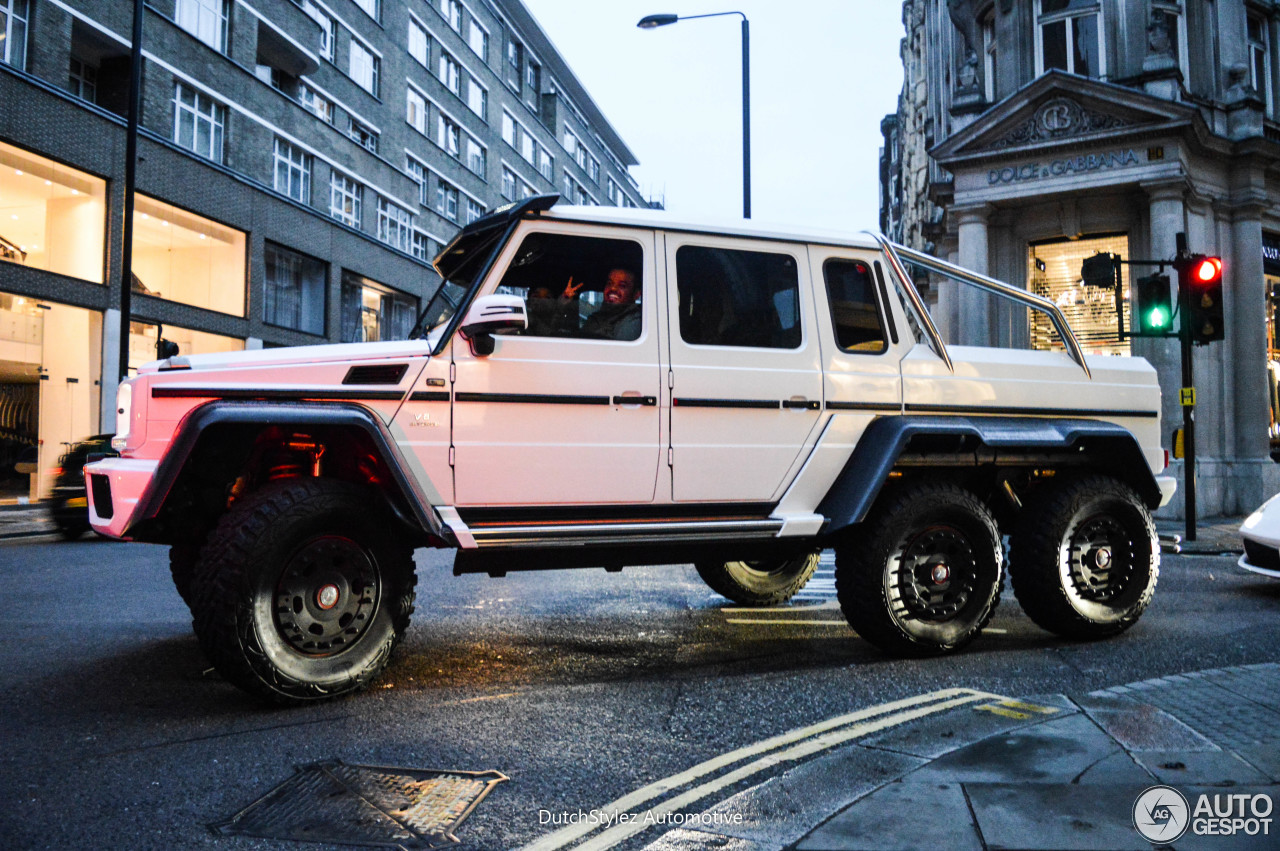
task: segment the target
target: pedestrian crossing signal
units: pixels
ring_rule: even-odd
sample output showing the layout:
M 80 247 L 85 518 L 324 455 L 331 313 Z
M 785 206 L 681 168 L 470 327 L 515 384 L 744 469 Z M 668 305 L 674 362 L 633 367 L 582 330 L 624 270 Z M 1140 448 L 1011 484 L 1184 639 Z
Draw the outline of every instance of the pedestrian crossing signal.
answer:
M 1134 325 L 1134 336 L 1163 336 L 1169 333 L 1172 325 L 1172 311 L 1170 293 L 1170 279 L 1168 275 L 1155 274 L 1139 278 L 1136 282 L 1135 304 L 1133 305 Z

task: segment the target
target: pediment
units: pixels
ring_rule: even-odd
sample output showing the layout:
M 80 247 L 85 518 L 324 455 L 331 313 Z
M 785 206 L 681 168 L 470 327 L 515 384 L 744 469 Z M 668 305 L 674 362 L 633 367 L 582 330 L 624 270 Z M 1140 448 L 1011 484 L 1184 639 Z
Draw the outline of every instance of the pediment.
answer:
M 975 121 L 934 148 L 930 154 L 943 165 L 977 156 L 991 156 L 1060 143 L 1075 143 L 1193 122 L 1199 115 L 1193 107 L 1151 96 L 1139 90 L 1053 71 L 1037 79 L 979 116 Z

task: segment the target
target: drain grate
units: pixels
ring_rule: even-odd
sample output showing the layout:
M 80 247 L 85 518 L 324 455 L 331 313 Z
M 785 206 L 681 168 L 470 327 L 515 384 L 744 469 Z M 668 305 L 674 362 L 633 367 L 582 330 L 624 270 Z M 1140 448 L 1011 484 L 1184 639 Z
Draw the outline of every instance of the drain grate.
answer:
M 427 770 L 345 764 L 335 760 L 299 767 L 295 775 L 229 819 L 212 826 L 218 833 L 266 838 L 413 849 L 438 849 L 460 842 L 451 832 L 468 816 L 495 785 L 509 778 L 496 771 L 478 772 Z

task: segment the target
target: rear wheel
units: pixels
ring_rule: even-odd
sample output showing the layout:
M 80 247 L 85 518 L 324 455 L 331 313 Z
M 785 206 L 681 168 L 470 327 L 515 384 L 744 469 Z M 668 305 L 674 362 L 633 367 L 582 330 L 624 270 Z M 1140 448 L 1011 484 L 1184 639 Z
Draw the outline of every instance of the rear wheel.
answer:
M 812 577 L 819 560 L 819 553 L 815 552 L 791 558 L 723 562 L 700 562 L 695 564 L 696 571 L 712 590 L 733 601 L 745 605 L 773 605 L 782 603 L 794 596 Z
M 999 602 L 1002 576 L 1002 552 L 996 523 L 985 503 L 968 491 L 952 484 L 915 482 L 883 495 L 865 521 L 837 548 L 836 585 L 840 606 L 852 628 L 862 637 L 887 653 L 908 656 L 929 656 L 953 651 L 972 641 L 989 622 Z
M 1152 517 L 1138 495 L 1128 485 L 1105 475 L 1084 475 L 1052 483 L 1024 507 L 1011 540 L 1011 581 L 1014 593 L 1027 615 L 1041 627 L 1069 639 L 1095 639 L 1118 634 L 1133 625 L 1149 605 L 1158 580 L 1160 551 Z
M 394 648 L 407 628 L 413 607 L 415 581 L 412 549 L 396 532 L 367 490 L 341 481 L 303 478 L 274 483 L 242 499 L 217 524 L 201 553 L 194 575 L 194 625 L 203 648 L 222 677 L 251 693 L 275 703 L 297 703 L 334 697 L 363 689 L 384 669 Z

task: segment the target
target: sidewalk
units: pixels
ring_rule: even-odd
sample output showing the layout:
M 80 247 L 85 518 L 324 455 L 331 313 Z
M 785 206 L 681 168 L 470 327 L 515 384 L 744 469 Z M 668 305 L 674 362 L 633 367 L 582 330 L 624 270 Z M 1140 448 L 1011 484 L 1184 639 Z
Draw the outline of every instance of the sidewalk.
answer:
M 1201 555 L 1218 555 L 1229 552 L 1243 553 L 1243 544 L 1238 530 L 1246 517 L 1233 517 L 1199 518 L 1197 525 L 1197 541 L 1185 541 L 1185 521 L 1156 519 L 1157 531 L 1164 540 L 1175 535 L 1182 539 L 1181 550 L 1182 554 Z
M 1136 849 L 1273 849 L 1280 846 L 1280 777 L 1280 664 L 1270 663 L 1163 677 L 1077 696 L 1045 695 L 966 706 L 858 740 L 733 796 L 707 811 L 700 823 L 719 825 L 706 830 L 676 829 L 648 845 L 644 851 L 691 851 L 708 847 L 733 851 L 894 851 L 912 849 Z M 1149 831 L 1160 829 L 1147 818 L 1153 809 L 1137 806 L 1138 795 L 1161 784 L 1180 792 L 1183 803 L 1170 805 L 1171 817 L 1189 830 L 1170 844 L 1146 841 L 1135 826 L 1135 812 Z M 1196 813 L 1202 793 L 1220 808 L 1256 801 L 1258 806 L 1233 828 L 1231 819 L 1208 820 Z M 888 764 L 892 775 L 875 777 L 870 769 Z M 1156 791 L 1162 802 L 1178 801 L 1175 793 Z
M 0 539 L 29 537 L 50 534 L 56 534 L 57 530 L 46 507 L 38 503 L 0 505 Z

